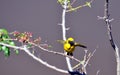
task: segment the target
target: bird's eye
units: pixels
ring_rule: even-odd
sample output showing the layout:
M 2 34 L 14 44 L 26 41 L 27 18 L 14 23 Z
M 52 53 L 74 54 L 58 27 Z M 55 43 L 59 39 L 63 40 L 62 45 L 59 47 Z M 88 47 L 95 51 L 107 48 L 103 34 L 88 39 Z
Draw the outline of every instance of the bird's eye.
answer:
M 69 41 L 70 45 L 73 46 L 74 45 L 74 41 Z

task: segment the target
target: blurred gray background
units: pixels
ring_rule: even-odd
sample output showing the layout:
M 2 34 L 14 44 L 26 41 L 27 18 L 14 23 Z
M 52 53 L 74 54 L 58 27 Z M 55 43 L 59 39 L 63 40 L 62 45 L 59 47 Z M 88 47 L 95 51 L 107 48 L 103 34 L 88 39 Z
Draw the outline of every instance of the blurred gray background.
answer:
M 61 26 L 58 25 L 58 23 L 61 23 L 62 15 L 62 10 L 61 6 L 57 3 L 57 0 L 0 0 L 0 28 L 5 28 L 10 32 L 14 31 L 16 30 L 21 32 L 26 31 L 33 32 L 35 38 L 36 37 L 40 36 L 42 38 L 42 42 L 48 41 L 46 42 L 51 45 L 53 45 L 51 49 L 56 51 L 63 52 L 63 50 L 62 45 L 55 41 L 62 38 L 62 31 Z M 104 4 L 105 0 L 95 0 L 92 4 L 92 8 L 86 7 L 83 8 L 75 12 L 70 12 L 66 14 L 66 27 L 70 27 L 70 29 L 67 33 L 67 37 L 74 37 L 76 41 L 80 42 L 87 45 L 88 47 L 89 52 L 92 52 L 98 46 L 97 50 L 94 55 L 95 56 L 91 58 L 90 62 L 90 66 L 87 66 L 87 71 L 89 75 L 96 75 L 97 70 L 101 70 L 100 71 L 99 75 L 116 75 L 116 65 L 114 52 L 109 42 L 106 29 L 105 22 L 97 19 L 97 16 L 103 16 L 104 14 Z M 13 52 L 9 58 L 5 58 L 2 51 L 1 53 L 0 51 L 0 75 L 49 75 L 68 75 L 66 74 L 60 73 L 46 67 L 36 61 L 26 54 L 26 53 L 22 51 L 21 50 L 19 56 L 15 55 L 15 52 L 11 51 Z M 120 17 L 119 13 L 120 13 L 119 7 L 120 0 L 110 0 L 110 10 L 111 18 L 112 18 L 116 19 L 112 22 L 112 30 L 114 38 L 115 41 L 119 48 L 120 48 Z M 52 54 L 45 52 L 41 51 L 40 56 L 43 59 L 49 63 L 56 66 L 60 68 L 67 69 L 65 58 L 61 56 Z M 82 48 L 77 47 L 74 53 L 75 57 L 82 60 L 83 58 L 84 52 Z M 75 6 L 79 4 L 83 4 L 84 2 L 89 0 L 78 0 Z M 76 64 L 74 61 L 72 65 Z

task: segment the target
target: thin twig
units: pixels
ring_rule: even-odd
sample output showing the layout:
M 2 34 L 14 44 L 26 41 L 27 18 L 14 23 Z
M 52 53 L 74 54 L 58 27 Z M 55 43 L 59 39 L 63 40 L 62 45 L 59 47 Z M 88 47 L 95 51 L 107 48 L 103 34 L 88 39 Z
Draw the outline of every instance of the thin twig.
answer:
M 100 70 L 98 70 L 96 74 L 97 75 L 99 74 Z
M 71 3 L 72 6 L 76 1 L 77 0 L 73 0 Z
M 67 57 L 80 63 L 81 61 L 74 57 L 69 56 L 64 53 L 58 52 L 51 50 L 46 49 L 42 47 L 41 46 L 34 43 L 28 42 L 34 46 L 35 46 L 39 48 L 44 51 L 51 53 L 57 54 L 62 56 Z
M 78 68 L 81 64 L 84 65 L 85 61 L 86 61 L 87 55 L 88 50 L 84 50 L 85 53 L 84 58 L 81 62 L 81 63 L 79 63 L 72 68 L 74 69 Z
M 73 67 L 73 69 L 74 69 L 80 66 L 80 65 L 84 65 L 83 66 L 86 70 L 86 65 L 87 67 L 89 60 L 90 62 L 91 57 L 93 56 L 96 51 L 96 48 L 91 54 L 90 52 L 87 56 L 87 51 L 85 51 L 85 53 L 83 61 L 82 61 Z
M 88 55 L 88 59 L 86 59 L 84 66 L 86 67 L 89 61 L 96 51 L 96 48 L 90 55 L 89 57 Z
M 89 6 L 86 4 L 82 4 L 84 5 L 80 5 L 76 7 L 73 7 L 67 10 L 66 12 L 69 12 L 77 10 L 83 7 Z M 91 4 L 94 0 L 91 0 L 89 3 Z M 72 5 L 72 4 L 71 3 L 71 5 Z

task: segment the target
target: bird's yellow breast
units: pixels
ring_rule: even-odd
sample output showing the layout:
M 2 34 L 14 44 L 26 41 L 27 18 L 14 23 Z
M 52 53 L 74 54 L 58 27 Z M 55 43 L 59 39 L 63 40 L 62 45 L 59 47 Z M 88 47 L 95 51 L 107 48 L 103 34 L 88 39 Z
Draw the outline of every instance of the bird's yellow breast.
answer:
M 64 50 L 67 52 L 72 53 L 74 51 L 75 47 L 76 46 L 72 46 L 67 42 L 65 42 L 64 45 Z

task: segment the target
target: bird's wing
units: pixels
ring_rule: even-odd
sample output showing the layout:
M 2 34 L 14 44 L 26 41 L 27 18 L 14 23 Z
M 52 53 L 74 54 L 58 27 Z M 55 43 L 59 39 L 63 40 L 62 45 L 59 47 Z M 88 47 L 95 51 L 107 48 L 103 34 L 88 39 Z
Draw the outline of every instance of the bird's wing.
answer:
M 66 43 L 65 42 L 64 40 L 58 40 L 56 41 L 62 44 Z
M 87 48 L 88 47 L 84 45 L 79 43 L 75 43 L 75 46 L 78 46 L 83 48 Z

